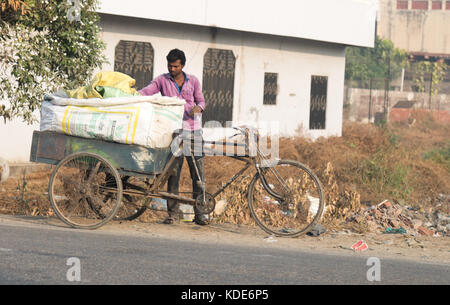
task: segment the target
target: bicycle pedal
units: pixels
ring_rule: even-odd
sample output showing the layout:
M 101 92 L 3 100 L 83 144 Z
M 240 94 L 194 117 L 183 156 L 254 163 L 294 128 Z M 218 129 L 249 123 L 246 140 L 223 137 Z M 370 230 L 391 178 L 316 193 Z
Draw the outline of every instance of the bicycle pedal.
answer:
M 203 183 L 199 181 L 196 182 L 196 183 L 198 187 L 200 187 L 203 191 L 205 188 L 205 183 Z

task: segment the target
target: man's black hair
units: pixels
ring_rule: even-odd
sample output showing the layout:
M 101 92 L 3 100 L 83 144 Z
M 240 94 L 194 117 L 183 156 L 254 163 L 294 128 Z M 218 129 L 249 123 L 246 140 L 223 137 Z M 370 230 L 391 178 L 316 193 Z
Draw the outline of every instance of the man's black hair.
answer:
M 167 58 L 168 63 L 172 63 L 178 60 L 179 59 L 182 65 L 185 65 L 186 60 L 184 52 L 178 49 L 174 49 L 170 51 L 166 58 Z

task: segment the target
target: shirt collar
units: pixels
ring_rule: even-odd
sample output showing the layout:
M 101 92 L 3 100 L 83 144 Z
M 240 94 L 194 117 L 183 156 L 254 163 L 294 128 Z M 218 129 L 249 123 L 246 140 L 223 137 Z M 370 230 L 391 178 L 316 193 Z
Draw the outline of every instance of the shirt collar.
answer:
M 187 74 L 183 71 L 181 72 L 184 74 L 185 80 L 186 81 L 190 80 L 189 79 Z M 170 75 L 170 73 L 165 74 L 168 76 L 166 77 L 174 81 L 173 77 Z

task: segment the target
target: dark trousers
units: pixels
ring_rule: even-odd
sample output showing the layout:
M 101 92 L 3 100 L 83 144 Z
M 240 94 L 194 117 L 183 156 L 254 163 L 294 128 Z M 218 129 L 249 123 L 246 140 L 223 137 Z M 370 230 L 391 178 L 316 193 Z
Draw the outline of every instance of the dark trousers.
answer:
M 194 158 L 192 158 L 186 150 L 185 154 L 175 159 L 176 164 L 174 168 L 175 174 L 169 177 L 168 182 L 168 192 L 174 194 L 178 195 L 179 191 L 179 182 L 184 159 L 186 158 L 189 168 L 190 174 L 192 181 L 193 199 L 196 199 L 202 192 L 202 188 L 198 184 L 199 178 L 195 169 L 194 164 L 194 160 L 195 160 L 200 177 L 201 181 L 204 182 L 204 156 L 202 151 L 196 148 Z M 172 199 L 167 199 L 167 207 L 169 216 L 174 217 L 179 217 L 179 201 Z M 188 134 L 193 136 L 202 138 L 201 132 L 190 133 Z M 195 216 L 199 214 L 196 208 L 194 207 Z M 199 150 L 201 155 L 197 156 Z

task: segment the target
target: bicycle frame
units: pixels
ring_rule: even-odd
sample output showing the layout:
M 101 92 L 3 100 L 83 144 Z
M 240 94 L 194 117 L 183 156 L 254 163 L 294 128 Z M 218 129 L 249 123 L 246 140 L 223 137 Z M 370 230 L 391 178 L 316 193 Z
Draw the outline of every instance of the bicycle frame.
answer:
M 175 166 L 177 158 L 184 158 L 184 156 L 178 156 L 181 151 L 183 143 L 182 142 L 176 152 L 170 158 L 163 171 L 155 180 L 148 192 L 145 192 L 145 196 L 152 198 L 174 199 L 187 204 L 194 204 L 196 200 L 191 198 L 177 195 L 162 191 L 159 191 L 164 185 L 172 174 Z M 247 156 L 227 156 L 244 162 L 245 162 L 244 166 L 218 190 L 212 195 L 214 199 L 221 193 L 233 182 L 239 177 L 252 165 L 256 165 L 254 158 Z M 227 145 L 236 146 L 246 146 L 245 144 L 209 141 L 203 141 L 203 144 Z M 215 152 L 203 145 L 203 149 L 206 154 Z M 198 170 L 196 162 L 194 162 L 194 167 Z M 124 195 L 130 192 L 124 191 Z M 193 154 L 191 150 L 191 156 L 193 157 Z M 137 193 L 133 192 L 131 193 L 134 195 Z M 195 158 L 192 159 L 195 161 Z
M 177 162 L 177 158 L 185 158 L 181 154 L 184 144 L 186 140 L 182 140 L 179 145 L 176 151 L 174 152 L 161 173 L 155 179 L 148 190 L 143 189 L 129 184 L 129 186 L 135 190 L 123 190 L 124 195 L 140 196 L 144 197 L 153 198 L 174 199 L 180 202 L 192 205 L 195 204 L 196 200 L 192 198 L 177 195 L 161 190 L 173 173 Z M 268 184 L 261 169 L 262 165 L 257 162 L 258 158 L 265 158 L 259 149 L 255 149 L 256 156 L 251 156 L 247 154 L 243 156 L 229 155 L 225 156 L 244 162 L 244 166 L 238 171 L 219 189 L 211 195 L 214 199 L 220 194 L 232 183 L 237 179 L 251 166 L 255 166 L 257 173 L 261 178 L 261 182 L 269 193 L 271 195 L 278 199 L 283 199 L 282 195 L 274 192 Z M 203 153 L 206 155 L 216 155 L 219 151 L 208 148 L 203 144 L 209 144 L 223 146 L 245 147 L 248 152 L 251 145 L 249 142 L 249 135 L 246 131 L 246 144 L 230 142 L 210 141 L 203 141 L 202 144 Z M 190 139 L 191 144 L 190 153 L 194 161 L 193 148 L 194 140 Z M 195 169 L 198 174 L 197 162 L 193 162 Z M 257 134 L 256 143 L 258 142 L 259 137 Z M 203 181 L 199 182 L 203 185 Z M 203 194 L 205 190 L 203 186 Z
M 173 173 L 177 162 L 178 162 L 177 158 L 185 158 L 181 154 L 186 139 L 180 138 L 182 139 L 176 151 L 174 152 L 161 173 L 156 177 L 148 190 L 144 190 L 136 188 L 133 190 L 124 190 L 123 195 L 142 196 L 150 198 L 174 199 L 180 202 L 186 203 L 191 205 L 195 204 L 196 200 L 188 197 L 181 196 L 163 191 L 162 190 L 163 187 Z M 249 167 L 253 165 L 259 170 L 256 165 L 256 158 L 246 154 L 244 156 L 226 155 L 227 156 L 241 161 L 245 163 L 243 167 L 219 189 L 211 196 L 215 198 L 221 193 L 233 182 L 241 176 Z M 204 155 L 214 155 L 219 151 L 208 148 L 204 144 L 220 145 L 225 146 L 244 147 L 247 152 L 252 144 L 249 140 L 250 137 L 248 129 L 235 128 L 246 135 L 246 139 L 245 144 L 241 143 L 213 141 L 202 141 L 202 147 Z M 190 152 L 195 162 L 195 159 L 192 152 L 194 150 L 192 146 L 194 144 L 194 140 L 190 138 L 191 146 Z M 197 164 L 194 162 L 195 170 L 198 172 Z M 199 182 L 204 186 L 203 180 Z M 203 195 L 205 192 L 205 188 L 203 186 Z

